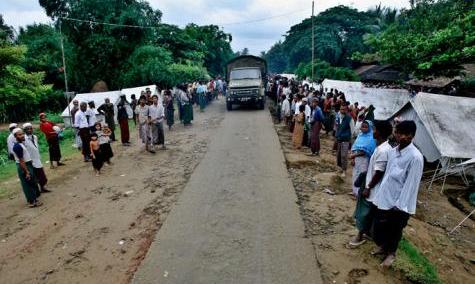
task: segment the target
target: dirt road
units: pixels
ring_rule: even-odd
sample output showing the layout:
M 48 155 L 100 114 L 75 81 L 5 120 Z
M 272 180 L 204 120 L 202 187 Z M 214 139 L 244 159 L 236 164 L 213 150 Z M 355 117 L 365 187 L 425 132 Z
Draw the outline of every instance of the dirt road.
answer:
M 106 167 L 101 177 L 95 177 L 90 164 L 82 162 L 79 153 L 66 161 L 67 165 L 54 171 L 46 169 L 53 192 L 42 196 L 44 206 L 33 209 L 27 208 L 23 197 L 20 193 L 0 201 L 0 283 L 128 283 L 138 265 L 145 255 L 156 231 L 160 228 L 168 213 L 186 184 L 191 174 L 206 152 L 209 140 L 214 134 L 224 115 L 224 105 L 220 103 L 213 103 L 204 114 L 195 113 L 194 126 L 185 128 L 181 125 L 177 125 L 175 131 L 167 132 L 168 150 L 158 152 L 154 155 L 141 151 L 138 146 L 125 148 L 117 144 L 113 145 L 115 154 L 114 165 Z M 15 177 L 7 181 L 1 181 L 2 185 L 19 193 L 19 185 Z
M 146 258 L 134 277 L 133 283 L 322 283 L 311 242 L 304 238 L 304 226 L 298 210 L 297 199 L 287 172 L 282 152 L 268 111 L 238 110 L 228 113 L 210 144 L 208 152 L 191 177 L 180 198 L 161 229 Z

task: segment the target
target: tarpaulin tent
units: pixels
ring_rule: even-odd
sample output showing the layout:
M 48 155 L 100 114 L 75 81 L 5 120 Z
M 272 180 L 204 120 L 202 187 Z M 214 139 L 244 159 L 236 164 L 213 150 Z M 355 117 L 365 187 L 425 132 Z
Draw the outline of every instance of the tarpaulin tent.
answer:
M 148 87 L 152 93 L 152 95 L 156 95 L 155 94 L 159 95 L 159 100 L 161 101 L 162 97 L 161 99 L 160 94 L 157 94 L 157 89 L 156 85 L 149 85 L 147 86 L 142 86 L 131 88 L 122 89 L 120 92 L 122 93 L 120 94 L 126 95 L 126 98 L 130 104 L 131 100 L 131 95 L 134 94 L 135 94 L 137 100 L 138 100 L 140 96 L 142 91 L 145 91 Z
M 426 93 L 419 93 L 400 110 L 393 115 L 393 118 L 397 116 L 404 120 L 414 120 L 418 127 L 415 139 L 415 143 L 429 162 L 433 162 L 442 157 L 464 159 L 470 159 L 475 157 L 475 98 L 458 97 Z
M 426 93 L 419 93 L 415 97 L 400 110 L 393 115 L 393 117 L 398 117 L 404 120 L 414 120 L 417 126 L 417 131 L 414 139 L 414 143 L 419 149 L 427 161 L 432 162 L 439 160 L 438 164 L 430 183 L 429 188 L 431 188 L 433 182 L 438 179 L 443 179 L 442 191 L 444 188 L 445 182 L 447 175 L 456 174 L 460 175 L 466 183 L 468 182 L 467 175 L 470 174 L 467 170 L 470 162 L 462 163 L 466 160 L 472 160 L 475 156 L 475 148 L 474 144 L 475 138 L 475 98 L 458 97 Z
M 353 104 L 353 103 L 358 102 L 360 106 L 368 107 L 372 104 L 375 108 L 374 114 L 376 119 L 389 119 L 392 115 L 403 107 L 410 99 L 408 90 L 402 89 L 367 88 L 359 82 L 341 81 L 325 79 L 322 83 L 324 89 L 327 89 L 328 93 L 332 89 L 344 92 L 346 100 Z
M 71 118 L 70 111 L 73 107 L 72 101 L 76 99 L 79 103 L 83 102 L 87 102 L 94 101 L 96 108 L 96 116 L 98 121 L 103 120 L 103 116 L 98 114 L 97 109 L 100 105 L 104 104 L 106 98 L 109 98 L 111 102 L 115 105 L 119 98 L 121 93 L 120 91 L 112 91 L 108 92 L 88 93 L 77 94 L 76 95 L 71 102 L 69 108 L 67 106 L 61 115 L 63 119 L 64 123 L 66 127 L 70 127 Z

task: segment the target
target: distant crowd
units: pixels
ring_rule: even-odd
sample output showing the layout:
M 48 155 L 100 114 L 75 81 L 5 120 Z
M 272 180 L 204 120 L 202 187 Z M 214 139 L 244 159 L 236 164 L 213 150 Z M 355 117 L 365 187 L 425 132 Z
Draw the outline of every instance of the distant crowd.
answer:
M 368 240 L 373 240 L 377 246 L 372 255 L 385 255 L 381 266 L 388 267 L 394 262 L 399 242 L 402 237 L 402 233 L 411 215 L 415 214 L 419 187 L 423 172 L 424 160 L 422 155 L 412 142 L 416 133 L 416 125 L 414 121 L 401 121 L 395 118 L 394 122 L 375 120 L 374 105 L 362 106 L 355 102 L 347 101 L 344 93 L 334 89 L 324 89 L 321 85 L 317 90 L 297 81 L 279 78 L 270 80 L 268 91 L 277 101 L 276 118 L 287 126 L 292 135 L 293 146 L 297 150 L 308 147 L 312 155 L 320 155 L 320 136 L 322 131 L 334 138 L 333 152 L 342 178 L 346 175 L 349 160 L 352 166 L 352 188 L 348 193 L 356 199 L 354 216 L 358 234 L 347 243 L 352 248 L 357 248 Z
M 161 145 L 161 149 L 166 149 L 164 123 L 171 131 L 175 123 L 175 109 L 178 109 L 178 119 L 187 127 L 191 126 L 194 118 L 193 106 L 197 105 L 200 111 L 204 112 L 207 106 L 213 101 L 226 94 L 226 83 L 218 77 L 207 81 L 200 81 L 178 85 L 172 89 L 168 88 L 152 90 L 146 87 L 138 96 L 132 94 L 128 100 L 126 95 L 121 95 L 117 102 L 112 102 L 109 97 L 97 109 L 94 100 L 83 101 L 73 100 L 70 111 L 72 127 L 74 131 L 75 146 L 81 150 L 84 162 L 91 162 L 96 176 L 100 175 L 102 167 L 106 164 L 111 165 L 114 154 L 110 143 L 117 142 L 116 135 L 116 121 L 120 130 L 120 141 L 124 147 L 131 146 L 129 124 L 132 120 L 134 126 L 138 128 L 139 142 L 143 145 L 144 150 L 150 153 L 156 153 L 156 147 Z M 9 126 L 10 133 L 7 140 L 9 158 L 16 162 L 20 183 L 27 201 L 30 207 L 36 207 L 42 205 L 39 200 L 40 194 L 50 192 L 47 186 L 48 180 L 41 159 L 38 137 L 34 133 L 33 125 L 27 122 L 21 126 L 12 122 Z M 49 154 L 49 161 L 51 169 L 55 169 L 59 166 L 63 166 L 60 144 L 64 129 L 59 125 L 50 121 L 45 113 L 39 113 L 40 122 L 39 129 L 45 137 L 48 144 Z

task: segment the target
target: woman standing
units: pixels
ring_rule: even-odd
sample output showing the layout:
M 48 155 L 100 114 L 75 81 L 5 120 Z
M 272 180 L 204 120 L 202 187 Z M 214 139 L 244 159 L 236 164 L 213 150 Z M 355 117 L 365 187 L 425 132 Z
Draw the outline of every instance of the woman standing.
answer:
M 45 113 L 41 113 L 39 116 L 40 120 L 40 129 L 44 134 L 46 138 L 48 144 L 49 150 L 49 154 L 51 166 L 52 169 L 56 168 L 56 167 L 64 164 L 60 162 L 61 158 L 61 152 L 60 148 L 58 135 L 56 131 L 52 128 L 57 125 L 52 122 L 48 121 Z
M 295 123 L 293 133 L 292 139 L 294 146 L 294 148 L 299 149 L 301 149 L 303 140 L 304 133 L 305 113 L 305 105 L 300 105 L 299 108 L 299 113 L 294 116 Z
M 360 133 L 354 143 L 351 149 L 352 153 L 350 157 L 352 161 L 353 168 L 352 183 L 352 194 L 357 197 L 358 193 L 359 187 L 355 186 L 354 183 L 361 173 L 367 172 L 370 158 L 374 151 L 376 147 L 376 142 L 373 136 L 372 122 L 367 120 L 361 124 Z

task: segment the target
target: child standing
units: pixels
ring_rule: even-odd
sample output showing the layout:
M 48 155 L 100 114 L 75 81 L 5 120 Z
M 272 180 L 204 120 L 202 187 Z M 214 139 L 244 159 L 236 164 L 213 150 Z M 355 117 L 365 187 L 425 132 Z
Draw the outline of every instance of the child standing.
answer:
M 112 132 L 110 128 L 106 124 L 103 128 L 101 124 L 102 123 L 96 123 L 95 128 L 96 128 L 96 132 L 98 135 L 98 139 L 102 156 L 102 160 L 109 165 L 111 164 L 110 160 L 113 156 L 112 147 L 111 149 L 110 142 L 110 136 Z
M 97 133 L 92 133 L 91 136 L 90 146 L 93 169 L 94 167 L 96 174 L 96 176 L 100 176 L 100 171 L 103 165 L 103 160 Z

